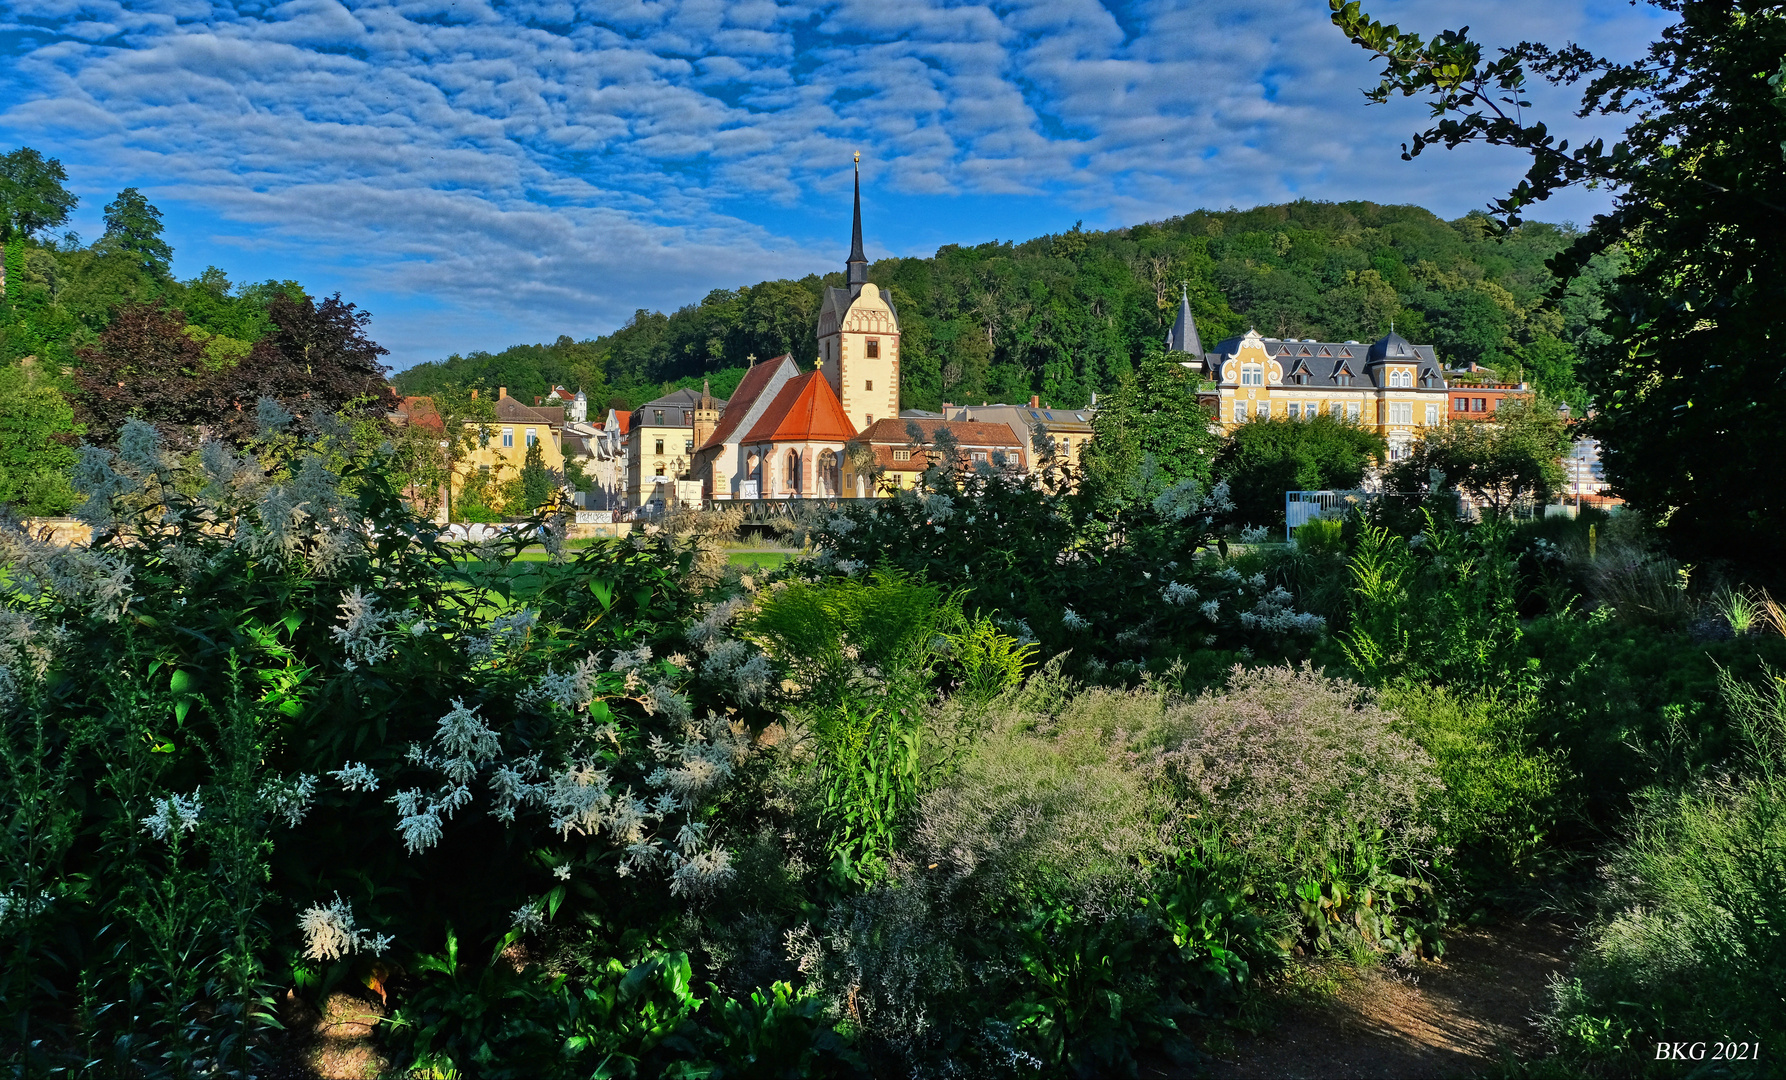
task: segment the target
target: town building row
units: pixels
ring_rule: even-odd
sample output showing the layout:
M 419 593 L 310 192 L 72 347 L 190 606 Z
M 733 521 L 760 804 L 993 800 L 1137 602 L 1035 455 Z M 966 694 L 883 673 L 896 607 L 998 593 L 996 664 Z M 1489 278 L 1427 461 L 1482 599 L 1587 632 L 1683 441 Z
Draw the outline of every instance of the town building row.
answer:
M 587 505 L 605 507 L 666 505 L 669 501 L 871 497 L 911 485 L 928 464 L 939 426 L 946 425 L 961 450 L 963 466 L 1032 471 L 1040 449 L 1075 467 L 1091 438 L 1096 407 L 1054 408 L 1033 397 L 1028 404 L 945 405 L 940 413 L 900 409 L 900 319 L 892 294 L 869 280 L 861 223 L 859 172 L 845 285 L 825 289 L 816 329 L 817 365 L 803 372 L 789 354 L 752 364 L 729 399 L 681 388 L 630 411 L 610 409 L 600 422 L 589 421 L 586 395 L 559 387 L 530 407 L 500 391 L 495 406 L 499 434 L 457 469 L 461 479 L 473 471 L 520 469 L 528 446 L 538 440 L 548 468 L 574 461 L 593 482 Z M 1279 339 L 1249 331 L 1204 349 L 1187 296 L 1183 294 L 1166 346 L 1194 380 L 1213 429 L 1223 434 L 1251 420 L 1332 416 L 1373 429 L 1386 439 L 1391 460 L 1406 456 L 1425 429 L 1460 420 L 1489 420 L 1508 398 L 1530 397 L 1527 385 L 1490 382 L 1443 367 L 1433 347 L 1410 342 L 1392 330 L 1374 343 Z

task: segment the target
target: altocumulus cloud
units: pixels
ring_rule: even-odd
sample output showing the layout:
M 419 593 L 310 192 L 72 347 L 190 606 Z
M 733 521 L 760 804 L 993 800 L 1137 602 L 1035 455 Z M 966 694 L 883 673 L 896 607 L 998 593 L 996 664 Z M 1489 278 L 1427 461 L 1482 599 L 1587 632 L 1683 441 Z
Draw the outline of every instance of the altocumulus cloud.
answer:
M 1421 117 L 1415 105 L 1364 109 L 1357 89 L 1372 82 L 1372 67 L 1327 24 L 1322 0 L 1214 0 L 1099 4 L 1085 0 L 958 4 L 919 0 L 576 2 L 239 3 L 11 0 L 0 28 L 6 64 L 0 142 L 27 142 L 63 158 L 86 199 L 85 222 L 119 186 L 137 184 L 168 210 L 177 247 L 347 292 L 378 311 L 378 331 L 400 365 L 449 351 L 611 329 L 638 307 L 684 304 L 711 288 L 831 268 L 841 260 L 850 151 L 864 149 L 873 239 L 883 252 L 926 253 L 939 242 L 1028 237 L 1081 219 L 1107 227 L 1213 205 L 1244 205 L 1299 196 L 1422 202 L 1448 214 L 1481 204 L 1519 173 L 1517 159 L 1479 154 L 1401 163 L 1398 146 Z M 1508 0 L 1489 6 L 1432 0 L 1381 0 L 1372 11 L 1410 27 L 1447 28 L 1468 14 L 1488 41 L 1570 40 L 1629 57 L 1656 33 L 1656 19 L 1617 0 Z M 1557 209 L 1580 216 L 1596 206 L 1580 200 Z

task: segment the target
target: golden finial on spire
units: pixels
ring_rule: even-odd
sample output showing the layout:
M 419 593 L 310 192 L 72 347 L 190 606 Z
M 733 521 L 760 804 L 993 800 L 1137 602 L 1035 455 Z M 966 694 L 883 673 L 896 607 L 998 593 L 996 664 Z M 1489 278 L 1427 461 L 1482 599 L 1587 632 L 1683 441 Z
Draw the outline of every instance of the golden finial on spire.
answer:
M 860 160 L 860 152 L 856 151 L 854 154 L 854 159 L 855 163 L 859 164 Z

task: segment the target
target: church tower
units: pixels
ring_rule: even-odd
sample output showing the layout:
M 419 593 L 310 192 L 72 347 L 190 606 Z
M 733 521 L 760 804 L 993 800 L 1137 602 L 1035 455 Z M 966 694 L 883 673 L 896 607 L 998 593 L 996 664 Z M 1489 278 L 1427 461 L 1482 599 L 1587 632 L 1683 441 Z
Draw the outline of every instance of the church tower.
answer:
M 825 289 L 816 335 L 819 347 L 819 365 L 858 433 L 876 421 L 899 416 L 899 328 L 897 314 L 890 293 L 870 282 L 862 235 L 858 152 L 856 169 L 852 246 L 846 265 L 846 287 Z

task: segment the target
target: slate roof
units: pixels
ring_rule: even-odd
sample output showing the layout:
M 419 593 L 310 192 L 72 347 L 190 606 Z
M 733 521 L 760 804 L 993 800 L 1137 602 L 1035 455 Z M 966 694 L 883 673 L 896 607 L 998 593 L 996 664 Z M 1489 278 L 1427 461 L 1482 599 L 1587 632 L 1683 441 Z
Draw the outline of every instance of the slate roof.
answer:
M 1417 381 L 1434 379 L 1435 387 L 1418 386 L 1414 389 L 1443 389 L 1444 380 L 1433 346 L 1415 345 L 1392 333 L 1370 346 L 1357 341 L 1335 342 L 1289 339 L 1262 339 L 1266 355 L 1278 359 L 1284 370 L 1284 385 L 1297 385 L 1296 378 L 1300 373 L 1307 376 L 1306 386 L 1338 387 L 1337 376 L 1345 375 L 1374 386 L 1367 369 L 1386 363 L 1414 362 L 1417 366 Z M 1218 342 L 1214 352 L 1205 355 L 1205 363 L 1212 376 L 1219 379 L 1223 362 L 1238 351 L 1244 335 L 1237 335 Z
M 721 446 L 733 440 L 733 435 L 742 425 L 761 395 L 772 383 L 775 375 L 787 364 L 792 364 L 791 354 L 784 354 L 768 361 L 755 364 L 749 368 L 729 401 L 714 432 L 699 450 Z
M 693 423 L 693 412 L 699 407 L 701 393 L 684 387 L 647 403 L 633 411 L 633 424 L 639 426 L 668 427 L 691 427 Z M 665 414 L 663 422 L 657 424 L 653 414 L 656 409 L 662 409 Z M 715 405 L 723 411 L 726 407 L 727 401 L 715 398 Z
M 787 441 L 848 441 L 857 434 L 822 370 L 796 377 L 785 384 L 757 423 L 740 442 L 748 444 Z
M 1204 353 L 1188 300 L 1188 292 L 1181 290 L 1181 306 L 1168 340 L 1168 351 L 1188 353 L 1195 357 L 1201 357 Z

